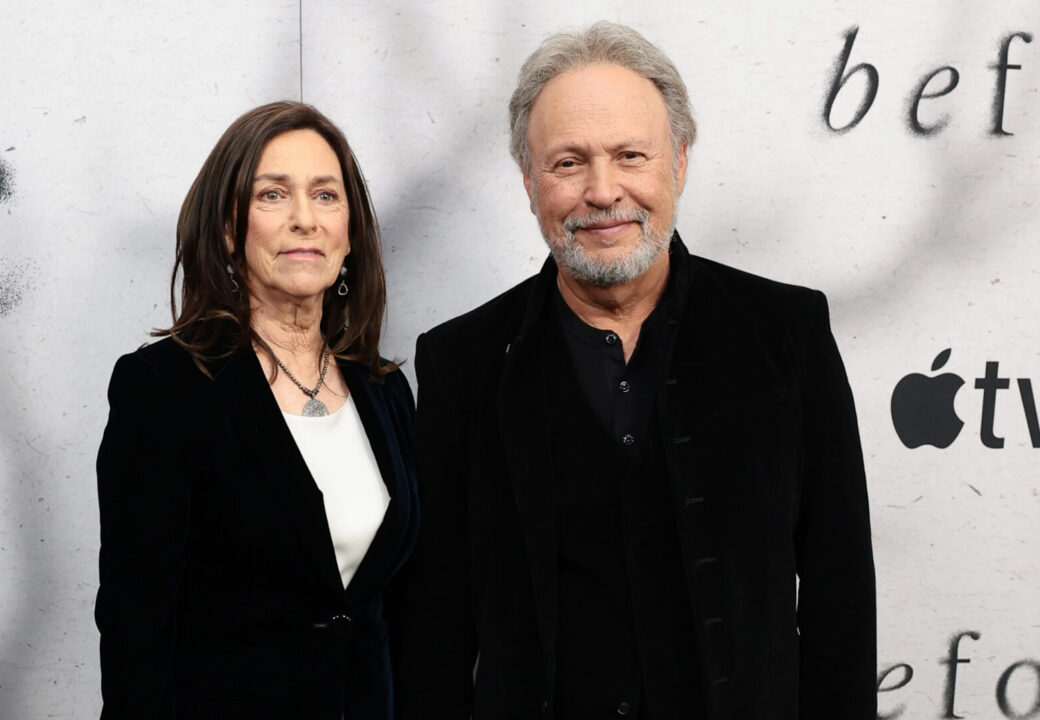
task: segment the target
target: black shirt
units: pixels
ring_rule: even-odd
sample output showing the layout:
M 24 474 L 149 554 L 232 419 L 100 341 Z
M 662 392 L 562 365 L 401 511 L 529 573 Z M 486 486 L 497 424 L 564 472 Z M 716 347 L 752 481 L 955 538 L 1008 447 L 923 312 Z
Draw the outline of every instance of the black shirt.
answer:
M 554 468 L 559 570 L 558 716 L 564 720 L 599 717 L 624 717 L 652 720 L 697 719 L 692 620 L 670 487 L 655 418 L 656 397 L 667 366 L 673 334 L 667 320 L 672 304 L 685 295 L 685 278 L 676 281 L 673 267 L 664 295 L 641 329 L 638 343 L 626 367 L 620 339 L 614 332 L 590 327 L 578 318 L 556 292 L 548 346 L 554 372 Z
M 663 372 L 661 352 L 664 341 L 664 313 L 660 302 L 643 323 L 635 350 L 626 366 L 621 338 L 614 331 L 590 327 L 572 311 L 557 290 L 554 295 L 556 312 L 581 389 L 590 409 L 601 425 L 615 440 L 627 458 L 632 459 L 646 444 L 648 423 L 657 390 L 659 374 Z

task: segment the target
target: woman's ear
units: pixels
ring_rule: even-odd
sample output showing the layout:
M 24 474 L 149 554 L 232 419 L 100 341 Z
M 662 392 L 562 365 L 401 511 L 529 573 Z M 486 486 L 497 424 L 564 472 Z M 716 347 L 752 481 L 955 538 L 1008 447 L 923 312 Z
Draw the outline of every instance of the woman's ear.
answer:
M 225 226 L 225 243 L 229 255 L 233 256 L 235 251 L 235 232 L 234 230 L 235 220 L 234 218 Z

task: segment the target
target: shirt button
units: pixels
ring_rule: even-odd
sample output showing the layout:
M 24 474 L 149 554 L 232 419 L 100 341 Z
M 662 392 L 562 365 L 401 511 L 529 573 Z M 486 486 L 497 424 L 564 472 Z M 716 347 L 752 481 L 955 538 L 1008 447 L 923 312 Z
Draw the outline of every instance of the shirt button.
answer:
M 626 434 L 621 438 L 623 445 L 630 446 L 634 444 L 635 440 L 634 436 L 631 434 Z
M 613 345 L 619 340 L 618 336 L 614 333 L 608 333 L 604 338 L 605 342 L 609 345 Z
M 627 702 L 621 702 L 617 707 L 617 714 L 620 716 L 628 716 L 631 711 L 631 705 Z
M 630 386 L 629 381 L 623 380 L 619 382 L 618 387 L 621 392 L 626 393 L 630 391 Z

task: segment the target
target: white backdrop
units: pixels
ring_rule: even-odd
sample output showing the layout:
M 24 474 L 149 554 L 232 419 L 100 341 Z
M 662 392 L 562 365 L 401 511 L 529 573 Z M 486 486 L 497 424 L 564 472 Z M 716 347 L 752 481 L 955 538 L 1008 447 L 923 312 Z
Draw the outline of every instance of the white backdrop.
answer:
M 177 212 L 188 186 L 219 134 L 242 111 L 269 100 L 304 97 L 344 128 L 364 168 L 383 229 L 391 303 L 383 354 L 410 359 L 417 333 L 484 301 L 535 271 L 546 253 L 507 148 L 506 104 L 521 62 L 545 34 L 605 18 L 631 24 L 670 54 L 687 81 L 700 128 L 678 226 L 692 251 L 754 272 L 825 290 L 858 405 L 871 496 L 879 593 L 879 672 L 906 663 L 884 679 L 879 711 L 887 717 L 992 719 L 1040 716 L 1040 429 L 1032 436 L 1019 378 L 1040 385 L 1040 251 L 1036 250 L 1040 188 L 1040 6 L 1033 0 L 991 2 L 909 0 L 692 3 L 561 2 L 358 2 L 263 0 L 239 5 L 192 0 L 112 3 L 4 1 L 0 30 L 0 360 L 0 718 L 94 718 L 100 706 L 96 632 L 92 619 L 98 540 L 94 458 L 107 413 L 104 391 L 115 359 L 146 341 L 149 328 L 169 324 L 168 293 Z M 894 430 L 890 398 L 901 377 L 954 373 L 964 380 L 954 404 L 964 427 L 949 447 L 907 448 Z M 878 73 L 876 98 L 858 125 L 836 134 L 823 117 L 851 29 L 858 28 L 844 72 L 868 62 Z M 947 125 L 930 136 L 913 133 L 907 115 L 918 83 L 943 65 L 956 69 L 959 82 L 951 93 L 920 101 L 919 121 Z M 858 70 L 841 88 L 828 120 L 834 128 L 848 124 L 871 86 L 868 70 Z M 991 433 L 1006 440 L 1000 449 L 983 444 L 985 396 L 995 403 Z M 1007 389 L 975 387 L 993 361 Z M 993 135 L 995 99 L 1003 82 L 1003 135 Z M 924 90 L 938 96 L 953 74 L 944 70 Z M 949 663 L 951 639 L 970 631 L 960 642 L 960 663 Z M 936 355 L 950 347 L 949 359 L 938 373 L 929 370 Z M 1012 33 L 1028 33 L 1012 40 L 1001 72 L 1001 46 Z M 940 431 L 937 415 L 911 429 Z

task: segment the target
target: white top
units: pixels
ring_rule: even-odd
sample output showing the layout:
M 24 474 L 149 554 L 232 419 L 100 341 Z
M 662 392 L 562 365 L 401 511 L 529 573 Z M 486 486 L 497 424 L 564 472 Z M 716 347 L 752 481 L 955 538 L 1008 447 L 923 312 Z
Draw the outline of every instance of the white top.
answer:
M 306 417 L 283 412 L 287 424 L 313 478 L 324 498 L 324 505 L 342 581 L 346 588 L 362 560 L 383 520 L 390 498 L 380 473 L 370 444 L 351 396 L 335 413 L 321 417 Z

